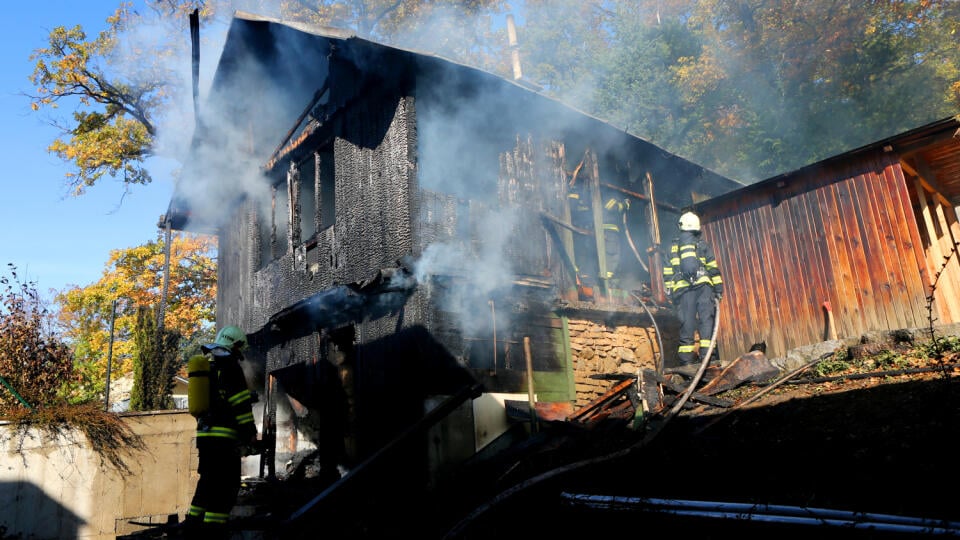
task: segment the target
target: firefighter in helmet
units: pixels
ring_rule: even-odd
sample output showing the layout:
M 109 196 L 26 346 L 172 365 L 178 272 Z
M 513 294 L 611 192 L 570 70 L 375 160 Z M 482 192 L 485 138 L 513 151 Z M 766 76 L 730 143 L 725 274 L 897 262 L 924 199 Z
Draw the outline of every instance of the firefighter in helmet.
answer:
M 213 343 L 200 347 L 210 361 L 198 364 L 210 367 L 206 374 L 191 359 L 189 396 L 191 413 L 197 417 L 197 436 L 196 443 L 199 455 L 199 477 L 193 499 L 182 528 L 186 538 L 228 538 L 227 521 L 239 493 L 241 477 L 241 457 L 255 452 L 257 445 L 257 431 L 252 412 L 252 396 L 239 363 L 243 358 L 243 350 L 248 347 L 246 334 L 237 326 L 226 326 L 219 331 Z M 194 385 L 194 381 L 205 381 L 202 385 Z
M 620 278 L 619 269 L 621 257 L 623 238 L 623 232 L 620 228 L 624 226 L 625 220 L 624 216 L 630 206 L 629 199 L 625 198 L 609 197 L 604 201 L 603 212 L 603 242 L 605 257 L 606 273 L 604 277 L 608 289 L 620 289 Z
M 720 301 L 723 291 L 723 282 L 712 247 L 702 240 L 699 216 L 691 209 L 683 209 L 678 222 L 679 235 L 672 243 L 667 265 L 663 268 L 664 285 L 667 293 L 676 307 L 680 322 L 678 356 L 679 365 L 671 371 L 690 376 L 696 375 L 701 360 L 698 356 L 705 353 L 712 343 L 714 325 L 716 314 L 714 299 Z M 710 360 L 715 363 L 720 356 L 715 346 Z M 695 333 L 699 334 L 699 342 L 694 339 Z

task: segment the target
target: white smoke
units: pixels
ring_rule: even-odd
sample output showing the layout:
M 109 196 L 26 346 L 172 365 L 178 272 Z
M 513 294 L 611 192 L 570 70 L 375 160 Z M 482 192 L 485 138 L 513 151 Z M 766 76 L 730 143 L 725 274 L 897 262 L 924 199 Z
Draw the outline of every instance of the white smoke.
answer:
M 515 209 L 503 208 L 488 214 L 479 222 L 475 237 L 477 242 L 471 249 L 460 243 L 434 243 L 427 246 L 415 265 L 414 275 L 421 286 L 433 287 L 435 277 L 450 278 L 449 287 L 433 289 L 433 297 L 441 302 L 440 308 L 458 318 L 459 327 L 471 332 L 482 332 L 492 330 L 494 322 L 488 309 L 489 302 L 503 294 L 514 282 L 514 269 L 505 247 L 515 240 L 514 234 L 519 212 Z M 497 316 L 496 327 L 506 330 L 511 326 L 508 314 L 505 310 Z
M 276 110 L 277 125 L 255 127 L 283 135 L 307 104 L 276 92 L 269 104 L 263 92 L 248 92 L 248 88 L 218 89 L 231 103 L 217 103 L 210 99 L 211 88 L 230 23 L 227 10 L 222 10 L 216 20 L 204 20 L 200 27 L 199 116 L 204 128 L 216 134 L 216 147 L 198 145 L 194 136 L 198 126 L 194 103 L 191 49 L 188 20 L 142 19 L 125 34 L 115 64 L 133 76 L 145 80 L 159 73 L 174 88 L 160 118 L 156 119 L 158 129 L 154 149 L 157 155 L 176 158 L 184 164 L 184 173 L 176 188 L 178 196 L 184 197 L 191 212 L 191 226 L 206 228 L 216 225 L 237 209 L 232 204 L 245 195 L 251 200 L 270 205 L 270 182 L 259 171 L 270 156 L 253 155 L 246 151 L 251 133 L 237 129 L 236 115 L 248 110 Z M 504 96 L 490 95 L 483 98 L 495 101 L 489 108 L 476 103 L 451 111 L 418 110 L 420 186 L 495 205 L 497 201 L 496 167 L 498 153 L 509 149 L 492 147 L 476 137 L 476 131 L 457 128 L 470 125 L 482 130 L 485 123 L 497 124 L 499 119 L 489 118 L 487 110 L 505 109 Z M 439 243 L 427 246 L 416 266 L 416 277 L 421 286 L 437 275 L 455 276 L 463 288 L 445 308 L 462 315 L 464 328 L 486 329 L 491 324 L 486 302 L 512 283 L 513 269 L 504 247 L 512 240 L 517 218 L 516 209 L 495 210 L 475 224 L 471 236 L 479 241 L 468 243 Z M 481 40 L 481 31 L 497 13 L 468 13 L 462 9 L 438 10 L 412 34 L 395 36 L 395 45 L 453 58 L 462 54 L 464 44 Z M 229 12 L 240 10 L 263 16 L 281 18 L 280 2 L 232 1 Z M 145 71 L 144 52 L 154 50 L 171 51 L 167 56 L 153 55 L 151 71 Z M 263 72 L 244 75 L 233 74 L 237 80 L 247 82 L 265 79 Z M 164 47 L 164 40 L 182 39 L 180 46 Z M 282 56 L 296 62 L 300 57 L 286 49 Z M 270 215 L 268 206 L 263 208 L 264 215 Z M 279 44 L 288 48 L 294 44 Z

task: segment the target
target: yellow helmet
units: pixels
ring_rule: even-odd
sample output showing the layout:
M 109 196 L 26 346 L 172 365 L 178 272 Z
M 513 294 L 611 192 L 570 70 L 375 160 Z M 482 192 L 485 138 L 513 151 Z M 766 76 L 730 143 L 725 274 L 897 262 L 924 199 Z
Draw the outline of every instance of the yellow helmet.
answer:
M 679 219 L 678 226 L 681 231 L 691 231 L 695 232 L 700 230 L 700 218 L 694 213 L 689 211 L 682 214 Z

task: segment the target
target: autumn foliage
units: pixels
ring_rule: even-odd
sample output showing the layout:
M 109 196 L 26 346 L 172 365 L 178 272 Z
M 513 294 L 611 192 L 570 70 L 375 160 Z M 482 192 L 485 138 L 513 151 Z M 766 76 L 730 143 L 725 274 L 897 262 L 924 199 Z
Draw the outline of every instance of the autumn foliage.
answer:
M 59 321 L 64 336 L 73 346 L 77 367 L 84 382 L 74 392 L 78 398 L 100 395 L 104 392 L 108 363 L 114 379 L 134 371 L 134 357 L 140 357 L 144 363 L 149 360 L 138 344 L 145 342 L 135 336 L 139 312 L 147 308 L 156 315 L 162 300 L 166 262 L 166 241 L 162 237 L 139 246 L 112 251 L 101 277 L 96 283 L 63 291 L 55 299 L 60 306 Z M 183 337 L 176 344 L 182 358 L 205 341 L 212 341 L 214 332 L 216 289 L 215 237 L 203 235 L 175 234 L 171 236 L 169 255 L 169 279 L 164 307 L 163 329 Z M 155 403 L 151 398 L 145 403 Z
M 49 331 L 49 317 L 32 282 L 20 280 L 15 265 L 9 264 L 8 269 L 10 275 L 0 277 L 2 292 L 0 308 L 0 375 L 10 385 L 0 389 L 0 415 L 18 409 L 28 409 L 62 402 L 65 384 L 76 379 L 71 351 L 67 345 Z

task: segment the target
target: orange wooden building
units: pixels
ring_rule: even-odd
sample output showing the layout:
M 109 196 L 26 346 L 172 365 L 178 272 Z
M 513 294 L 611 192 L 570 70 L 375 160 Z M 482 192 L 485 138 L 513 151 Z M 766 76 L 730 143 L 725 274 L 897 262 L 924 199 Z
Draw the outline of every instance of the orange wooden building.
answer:
M 960 256 L 954 251 L 960 236 L 956 207 L 960 199 L 960 117 L 951 117 L 874 143 L 700 203 L 705 237 L 715 248 L 725 283 L 718 343 L 723 358 L 733 358 L 747 350 L 751 344 L 765 339 L 770 357 L 783 356 L 792 348 L 830 339 L 856 337 L 870 331 L 921 328 L 960 321 Z M 834 332 L 828 323 L 827 311 L 832 307 Z

